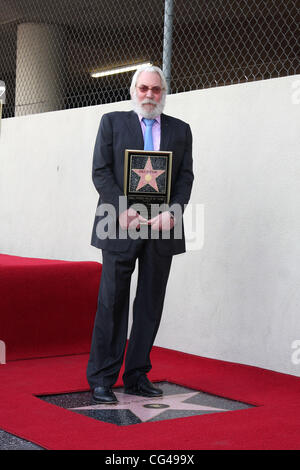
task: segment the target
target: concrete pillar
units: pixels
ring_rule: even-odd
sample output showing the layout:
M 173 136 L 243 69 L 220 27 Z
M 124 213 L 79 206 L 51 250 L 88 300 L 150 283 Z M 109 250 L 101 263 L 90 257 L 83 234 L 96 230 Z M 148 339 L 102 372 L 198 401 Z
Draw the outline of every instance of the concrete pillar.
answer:
M 17 116 L 52 111 L 61 108 L 60 104 L 62 99 L 62 87 L 61 83 L 62 75 L 59 70 L 61 51 L 61 36 L 56 26 L 43 24 L 26 23 L 18 25 L 17 36 L 16 82 L 15 116 Z

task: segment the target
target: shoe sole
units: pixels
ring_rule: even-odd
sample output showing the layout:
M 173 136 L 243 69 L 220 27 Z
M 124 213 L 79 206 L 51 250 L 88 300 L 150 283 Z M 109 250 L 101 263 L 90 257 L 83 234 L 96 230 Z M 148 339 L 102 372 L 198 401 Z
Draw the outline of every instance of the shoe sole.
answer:
M 108 405 L 113 404 L 117 404 L 118 402 L 118 400 L 108 401 L 104 401 L 92 399 L 92 403 L 95 404 L 106 404 Z
M 140 393 L 136 392 L 124 391 L 125 394 L 135 395 L 138 396 L 142 396 L 148 398 L 155 398 L 162 397 L 163 395 L 163 393 L 159 394 L 151 395 L 153 394 L 148 394 Z

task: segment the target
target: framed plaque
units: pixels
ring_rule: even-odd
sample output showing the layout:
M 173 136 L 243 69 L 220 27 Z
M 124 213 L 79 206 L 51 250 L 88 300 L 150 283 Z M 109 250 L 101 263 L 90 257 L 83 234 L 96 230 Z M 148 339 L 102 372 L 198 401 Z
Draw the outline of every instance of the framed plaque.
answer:
M 164 204 L 168 204 L 170 199 L 172 164 L 172 152 L 168 151 L 155 151 L 131 150 L 125 149 L 124 179 L 124 193 L 127 197 L 129 206 L 136 204 L 142 205 L 146 208 L 146 212 L 139 211 L 142 216 L 149 219 L 155 213 L 153 209 Z

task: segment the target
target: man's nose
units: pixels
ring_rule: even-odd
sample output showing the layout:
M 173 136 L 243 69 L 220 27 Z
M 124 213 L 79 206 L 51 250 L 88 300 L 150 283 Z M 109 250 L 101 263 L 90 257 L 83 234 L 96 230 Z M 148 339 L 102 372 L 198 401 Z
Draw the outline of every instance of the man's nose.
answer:
M 153 94 L 154 96 L 152 89 L 150 88 L 148 88 L 146 95 L 148 98 L 153 98 Z

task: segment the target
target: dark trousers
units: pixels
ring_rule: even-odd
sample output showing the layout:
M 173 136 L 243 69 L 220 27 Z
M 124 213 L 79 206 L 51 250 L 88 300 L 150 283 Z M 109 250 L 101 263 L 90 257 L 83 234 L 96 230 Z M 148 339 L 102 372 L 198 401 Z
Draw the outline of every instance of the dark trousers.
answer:
M 168 278 L 172 260 L 172 256 L 162 256 L 158 254 L 154 246 L 155 240 L 145 240 L 139 239 L 133 241 L 130 249 L 125 252 L 111 252 L 106 250 L 102 250 L 103 258 L 102 272 L 98 300 L 98 306 L 95 321 L 90 354 L 87 370 L 87 377 L 90 387 L 101 386 L 112 386 L 117 380 L 123 361 L 127 339 L 131 276 L 134 270 L 136 261 L 138 258 L 138 279 L 136 295 L 133 306 L 133 321 L 125 361 L 125 369 L 123 380 L 125 386 L 135 385 L 141 375 L 147 374 L 151 370 L 150 354 L 160 323 Z

